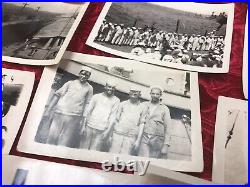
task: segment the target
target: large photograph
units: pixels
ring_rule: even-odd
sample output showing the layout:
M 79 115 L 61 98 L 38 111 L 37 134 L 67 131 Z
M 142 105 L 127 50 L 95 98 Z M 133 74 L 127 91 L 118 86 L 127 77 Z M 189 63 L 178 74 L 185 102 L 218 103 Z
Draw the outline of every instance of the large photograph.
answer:
M 231 47 L 231 41 L 233 25 L 234 8 L 234 4 L 218 4 L 186 3 L 167 3 L 106 3 L 86 43 L 88 45 L 103 51 L 123 57 L 137 60 L 153 64 L 181 69 L 194 71 L 220 73 L 228 71 Z
M 220 97 L 217 112 L 215 131 L 215 138 L 213 158 L 213 173 L 212 177 L 214 182 L 222 184 L 248 184 L 248 102 L 243 100 L 234 99 L 232 98 Z M 236 171 L 237 175 L 234 175 Z
M 31 72 L 20 71 L 18 70 L 13 70 L 2 68 L 2 154 L 8 154 L 11 148 L 24 116 L 31 94 L 33 87 L 35 75 Z
M 3 3 L 3 14 L 2 12 L 3 19 L 2 28 L 3 36 L 2 49 L 3 59 L 6 61 L 37 65 L 50 65 L 58 63 L 64 52 L 71 38 L 85 11 L 87 4 L 74 4 L 55 2 L 47 2 L 49 3 L 41 2 L 17 2 L 13 3 Z
M 101 161 L 93 155 L 103 155 L 102 161 L 116 155 L 123 157 L 130 158 L 133 156 L 137 159 L 141 158 L 148 159 L 153 162 L 165 163 L 166 167 L 173 168 L 180 170 L 188 168 L 185 163 L 189 164 L 194 163 L 192 167 L 197 167 L 201 169 L 200 157 L 202 150 L 200 149 L 201 141 L 199 115 L 198 108 L 199 104 L 193 92 L 197 92 L 198 88 L 197 76 L 187 72 L 166 69 L 162 70 L 158 69 L 154 70 L 133 68 L 133 66 L 124 66 L 123 63 L 116 63 L 110 64 L 110 58 L 106 58 L 106 62 L 94 63 L 90 59 L 81 63 L 70 60 L 66 60 L 61 62 L 52 80 L 53 80 L 47 99 L 43 105 L 45 107 L 39 112 L 41 116 L 40 120 L 36 119 L 36 123 L 32 124 L 32 133 L 27 132 L 31 129 L 30 123 L 26 124 L 27 128 L 22 137 L 21 145 L 28 143 L 21 151 L 27 151 L 36 145 L 45 148 L 39 150 L 46 155 L 51 153 L 45 147 L 54 147 L 54 155 L 56 150 L 64 150 L 63 155 L 56 151 L 56 156 L 83 159 L 90 159 L 84 154 L 92 155 L 92 159 L 96 161 Z M 176 167 L 171 163 L 183 163 L 183 166 Z M 30 118 L 38 117 L 31 114 Z M 195 99 L 195 104 L 191 102 Z M 69 151 L 73 149 L 75 153 Z M 192 118 L 196 115 L 196 119 Z

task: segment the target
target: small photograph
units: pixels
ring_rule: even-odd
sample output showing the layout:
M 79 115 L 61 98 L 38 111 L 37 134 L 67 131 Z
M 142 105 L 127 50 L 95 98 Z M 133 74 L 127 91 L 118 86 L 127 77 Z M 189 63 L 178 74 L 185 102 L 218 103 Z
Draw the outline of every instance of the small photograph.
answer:
M 3 120 L 5 116 L 9 113 L 11 107 L 13 107 L 17 106 L 19 97 L 20 97 L 21 92 L 24 85 L 22 84 L 16 84 L 6 83 L 2 83 L 2 120 Z M 5 145 L 5 138 L 8 132 L 8 128 L 4 123 L 2 126 L 2 149 Z M 3 75 L 3 79 L 4 81 L 7 75 Z M 12 79 L 14 82 L 14 77 Z
M 23 84 L 15 84 L 15 85 L 8 83 L 2 83 L 2 95 L 3 93 L 2 100 L 2 118 L 6 116 L 7 115 L 9 111 L 11 106 L 16 106 L 18 102 L 19 97 L 23 87 Z
M 213 176 L 213 181 L 217 183 L 230 184 L 248 184 L 248 123 L 248 118 L 247 101 L 239 100 L 231 98 L 220 97 L 217 112 L 218 116 L 216 120 L 215 138 L 214 153 Z M 235 172 L 237 172 L 237 176 L 236 177 Z M 231 161 L 234 160 L 234 162 Z
M 28 63 L 33 63 L 33 65 L 44 65 L 40 62 L 48 63 L 50 60 L 50 65 L 54 64 L 60 61 L 52 63 L 52 60 L 56 60 L 59 56 L 61 58 L 62 54 L 65 50 L 84 12 L 82 4 L 72 4 L 56 2 L 16 2 L 14 3 L 6 2 L 2 4 L 3 8 L 2 14 L 3 18 L 2 27 L 3 36 L 2 49 L 2 54 L 6 61 L 30 64 Z
M 86 43 L 88 45 L 103 51 L 119 56 L 158 65 L 193 71 L 220 73 L 228 71 L 231 47 L 231 41 L 233 25 L 234 8 L 234 4 L 217 4 L 187 3 L 183 2 L 175 3 L 161 3 L 157 2 L 151 3 L 117 3 L 106 3 Z
M 75 61 L 69 60 L 62 61 L 55 74 L 49 78 L 51 83 L 51 87 L 47 89 L 46 95 L 48 94 L 47 100 L 43 100 L 42 107 L 34 109 L 41 115 L 40 121 L 31 111 L 30 116 L 31 121 L 27 121 L 27 127 L 21 139 L 19 149 L 34 153 L 38 153 L 46 155 L 50 154 L 71 159 L 75 158 L 85 160 L 97 161 L 93 155 L 100 155 L 101 160 L 112 157 L 112 155 L 122 155 L 129 158 L 133 156 L 137 159 L 142 157 L 150 159 L 156 159 L 155 162 L 167 160 L 166 167 L 174 168 L 173 163 L 184 162 L 190 163 L 195 162 L 194 166 L 200 165 L 200 155 L 202 151 L 201 140 L 199 116 L 199 102 L 191 102 L 197 99 L 193 93 L 198 91 L 193 88 L 199 85 L 194 75 L 188 72 L 164 69 L 160 68 L 156 70 L 134 68 L 131 64 L 125 67 L 122 62 L 110 63 L 110 57 L 101 63 L 93 63 L 84 61 L 80 63 Z M 33 124 L 33 129 L 28 129 L 29 123 Z M 101 156 L 102 152 L 110 157 Z M 42 81 L 41 86 L 45 90 L 44 84 Z M 68 150 L 75 150 L 69 154 Z M 116 58 L 112 61 L 119 61 Z
M 7 153 L 9 152 L 18 130 L 27 107 L 33 87 L 34 79 L 35 78 L 34 73 L 16 70 L 4 69 L 3 67 L 2 72 L 2 152 Z

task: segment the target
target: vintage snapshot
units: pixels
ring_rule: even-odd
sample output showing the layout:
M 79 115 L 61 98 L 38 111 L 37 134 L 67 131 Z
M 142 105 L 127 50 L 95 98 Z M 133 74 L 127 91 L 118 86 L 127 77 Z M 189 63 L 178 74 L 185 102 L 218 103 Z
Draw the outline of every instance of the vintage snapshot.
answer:
M 143 176 L 139 176 L 135 174 L 127 174 L 119 172 L 106 172 L 98 169 L 94 169 L 83 167 L 74 166 L 44 161 L 20 157 L 3 155 L 2 183 L 5 185 L 13 184 L 18 185 L 18 184 L 27 185 L 67 185 L 100 184 L 197 184 L 204 183 L 204 181 L 191 176 L 172 171 L 168 171 L 169 173 L 168 177 L 163 177 L 151 174 L 147 174 Z
M 243 100 L 234 99 L 232 98 L 220 97 L 218 106 L 217 110 L 217 114 L 215 130 L 215 138 L 213 158 L 213 182 L 217 183 L 230 184 L 248 184 L 248 102 Z M 234 174 L 237 173 L 237 175 Z
M 135 159 L 149 160 L 151 164 L 162 165 L 171 170 L 190 171 L 202 171 L 203 165 L 198 86 L 197 74 L 157 67 L 152 69 L 152 66 L 142 63 L 141 68 L 135 68 L 132 62 L 127 60 L 99 57 L 88 55 L 73 55 L 60 62 L 57 71 L 54 67 L 46 69 L 41 80 L 37 93 L 18 146 L 18 150 L 31 153 L 80 160 L 102 162 L 106 160 L 113 160 L 115 155 L 124 160 Z
M 248 99 L 248 12 L 246 18 L 245 35 L 244 44 L 243 61 L 243 69 L 242 73 L 243 83 L 243 90 L 245 98 Z
M 23 119 L 31 94 L 33 87 L 35 76 L 35 74 L 31 72 L 16 70 L 2 68 L 2 154 L 8 154 L 11 148 Z
M 93 29 L 90 34 L 86 44 L 97 49 L 119 56 L 131 59 L 142 61 L 147 63 L 170 67 L 184 70 L 215 73 L 227 73 L 229 69 L 234 12 L 234 4 L 210 4 L 186 2 L 171 2 L 123 3 L 106 3 Z
M 78 4 L 55 2 L 3 2 L 2 15 L 3 16 L 2 29 L 3 36 L 2 49 L 3 60 L 5 61 L 23 64 L 40 65 L 51 65 L 59 63 L 81 19 L 89 3 Z

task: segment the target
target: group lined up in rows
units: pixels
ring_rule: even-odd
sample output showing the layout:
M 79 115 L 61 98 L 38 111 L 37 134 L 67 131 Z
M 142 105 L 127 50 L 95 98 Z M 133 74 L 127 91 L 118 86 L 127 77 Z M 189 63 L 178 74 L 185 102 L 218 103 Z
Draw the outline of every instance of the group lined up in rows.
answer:
M 193 35 L 174 33 L 169 33 L 165 31 L 157 29 L 153 27 L 145 26 L 145 28 L 125 27 L 124 24 L 114 24 L 105 20 L 104 20 L 99 30 L 96 40 L 100 42 L 104 42 L 113 45 L 126 46 L 130 46 L 133 48 L 129 52 L 134 55 L 140 56 L 140 58 L 149 60 L 151 59 L 160 60 L 165 62 L 169 62 L 186 64 L 199 66 L 212 67 L 222 67 L 223 52 L 225 45 L 224 36 L 215 36 L 216 30 L 209 32 L 205 35 L 199 35 L 191 34 Z

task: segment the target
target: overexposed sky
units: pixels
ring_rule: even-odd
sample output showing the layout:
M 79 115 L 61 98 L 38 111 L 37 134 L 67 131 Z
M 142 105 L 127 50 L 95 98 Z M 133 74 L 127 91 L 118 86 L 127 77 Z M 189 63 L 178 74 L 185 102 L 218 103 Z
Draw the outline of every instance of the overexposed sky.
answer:
M 214 10 L 215 14 L 218 14 L 222 12 L 227 12 L 225 6 L 226 5 L 220 4 L 208 4 L 202 3 L 184 2 L 152 2 L 152 4 L 154 4 L 165 7 L 172 8 L 184 11 L 200 14 L 207 15 L 211 15 Z
M 58 2 L 27 2 L 29 5 L 27 7 L 35 9 L 37 9 L 37 7 L 41 7 L 40 11 L 45 11 L 57 13 L 66 14 L 70 14 L 75 12 L 79 7 L 79 5 L 75 4 L 64 3 Z M 13 3 L 10 3 L 22 7 L 24 2 L 17 2 Z

